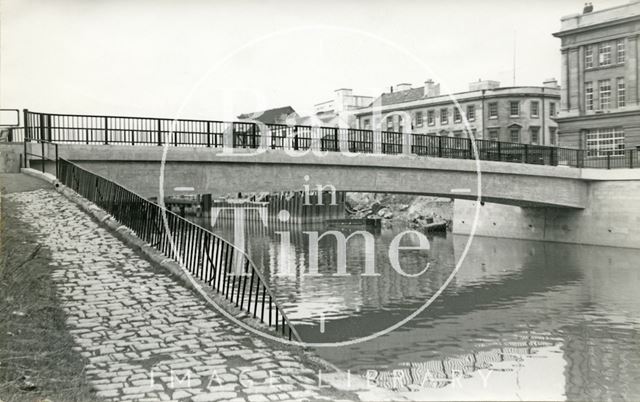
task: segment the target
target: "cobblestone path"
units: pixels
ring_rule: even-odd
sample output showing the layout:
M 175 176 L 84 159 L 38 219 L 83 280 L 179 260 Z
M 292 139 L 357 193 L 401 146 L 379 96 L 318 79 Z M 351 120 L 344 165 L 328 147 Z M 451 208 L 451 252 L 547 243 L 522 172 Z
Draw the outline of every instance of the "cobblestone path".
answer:
M 264 342 L 230 323 L 190 291 L 162 272 L 158 271 L 85 214 L 77 206 L 53 190 L 40 190 L 5 195 L 20 205 L 17 216 L 37 233 L 38 241 L 52 252 L 54 263 L 52 277 L 67 315 L 67 324 L 77 344 L 77 350 L 88 360 L 86 375 L 100 397 L 110 400 L 270 401 L 277 400 L 332 400 L 340 396 L 333 388 L 319 387 L 316 370 L 306 367 L 297 353 Z

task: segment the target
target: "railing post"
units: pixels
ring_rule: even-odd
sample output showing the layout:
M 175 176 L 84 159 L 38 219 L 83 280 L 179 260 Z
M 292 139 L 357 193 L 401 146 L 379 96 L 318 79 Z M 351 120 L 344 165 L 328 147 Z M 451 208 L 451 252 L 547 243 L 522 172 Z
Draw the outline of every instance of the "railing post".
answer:
M 584 151 L 585 150 L 580 149 L 576 150 L 576 161 L 577 167 L 581 168 L 584 167 L 584 160 L 585 156 Z
M 438 136 L 438 157 L 441 158 L 442 158 L 443 153 L 442 152 L 442 136 Z
M 108 117 L 105 116 L 104 119 L 104 127 L 105 133 L 104 144 L 107 145 L 109 144 L 109 140 L 108 135 L 109 137 L 108 124 Z
M 162 128 L 161 119 L 156 119 L 157 127 L 157 144 L 158 146 L 162 146 Z
M 528 145 L 526 144 L 524 144 L 524 154 L 523 163 L 529 163 L 528 152 Z
M 211 134 L 210 121 L 208 121 L 206 122 L 207 138 L 207 147 L 211 147 Z
M 611 155 L 611 151 L 608 151 L 606 156 L 607 164 L 607 169 L 610 169 L 611 167 L 611 161 L 610 157 Z
M 633 156 L 634 150 L 632 149 L 630 150 L 629 151 L 629 168 L 632 169 L 633 167 Z
M 55 162 L 56 178 L 60 179 L 59 178 L 59 159 L 58 148 L 58 144 L 54 144 L 55 150 Z
M 51 125 L 51 115 L 49 114 L 47 114 L 47 138 L 49 142 L 52 142 Z
M 28 168 L 27 142 L 27 141 L 30 137 L 30 127 L 28 117 L 28 113 L 29 115 L 28 109 L 23 109 L 24 132 L 23 150 L 24 156 L 24 168 Z

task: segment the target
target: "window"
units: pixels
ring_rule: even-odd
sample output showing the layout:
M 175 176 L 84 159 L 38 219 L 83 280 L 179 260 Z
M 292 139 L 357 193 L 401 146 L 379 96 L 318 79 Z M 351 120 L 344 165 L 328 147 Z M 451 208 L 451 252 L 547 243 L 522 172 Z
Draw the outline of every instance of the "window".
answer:
M 625 82 L 623 77 L 619 77 L 618 79 L 617 77 L 617 107 L 623 107 L 626 105 L 625 92 L 626 92 L 625 87 Z
M 586 134 L 586 141 L 587 155 L 593 157 L 605 157 L 608 155 L 615 155 L 619 156 L 624 154 L 624 132 L 622 128 L 602 128 L 600 129 L 588 130 Z
M 556 145 L 557 143 L 557 128 L 555 127 L 549 127 L 550 137 L 550 144 L 552 145 Z
M 510 129 L 510 141 L 515 143 L 519 143 L 520 141 L 520 128 L 515 127 Z
M 537 101 L 531 101 L 530 105 L 531 111 L 531 117 L 539 117 L 539 102 Z
M 585 68 L 593 68 L 593 50 L 591 46 L 586 46 L 585 49 Z
M 550 117 L 555 117 L 556 115 L 556 104 L 555 102 L 551 102 L 549 106 L 550 106 L 549 113 L 550 113 Z
M 432 126 L 435 125 L 435 114 L 433 110 L 429 110 L 427 113 L 427 122 L 428 126 Z
M 459 108 L 454 106 L 454 122 L 457 123 L 461 122 L 462 118 L 461 117 L 460 109 Z
M 599 109 L 603 110 L 607 110 L 610 106 L 611 90 L 611 84 L 609 79 L 605 79 L 607 80 L 602 80 L 598 81 L 599 89 Z
M 497 129 L 490 129 L 488 133 L 489 133 L 489 140 L 494 141 L 499 141 L 499 130 Z
M 363 122 L 363 129 L 367 129 L 366 130 L 370 129 L 370 120 L 368 119 L 364 119 Z
M 440 110 L 440 123 L 443 124 L 448 124 L 448 109 L 444 108 Z
M 468 121 L 475 121 L 475 105 L 467 105 L 466 112 Z
M 495 102 L 493 102 L 488 104 L 488 118 L 490 119 L 494 119 L 498 118 L 498 104 Z
M 415 116 L 416 126 L 418 127 L 422 127 L 423 125 L 423 112 L 421 111 L 417 112 L 416 112 Z
M 607 66 L 611 64 L 611 46 L 607 43 L 601 43 L 599 46 L 599 65 L 602 66 Z
M 538 127 L 530 127 L 530 143 L 533 144 L 539 144 L 539 134 L 540 128 Z
M 516 117 L 520 115 L 520 102 L 518 101 L 511 101 L 510 104 L 510 116 L 512 117 Z
M 388 116 L 386 119 L 386 127 L 387 131 L 393 131 L 393 116 Z
M 585 104 L 586 110 L 593 110 L 594 108 L 593 87 L 593 83 L 591 82 L 586 82 L 585 85 Z
M 626 54 L 625 45 L 624 39 L 622 39 L 617 41 L 616 46 L 617 50 L 616 61 L 620 64 L 625 62 L 625 58 Z

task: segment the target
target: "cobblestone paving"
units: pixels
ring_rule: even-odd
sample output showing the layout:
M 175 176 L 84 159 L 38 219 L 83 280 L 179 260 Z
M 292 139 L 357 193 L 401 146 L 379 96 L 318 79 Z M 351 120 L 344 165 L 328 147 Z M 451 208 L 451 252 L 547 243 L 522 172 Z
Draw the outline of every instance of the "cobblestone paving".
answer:
M 228 322 L 191 292 L 163 273 L 159 272 L 85 214 L 73 203 L 53 190 L 38 190 L 5 195 L 21 204 L 18 217 L 36 231 L 43 246 L 51 250 L 55 264 L 52 276 L 67 314 L 67 324 L 77 344 L 77 350 L 87 359 L 86 374 L 100 397 L 110 400 L 274 401 L 279 400 L 325 399 L 330 400 L 336 397 L 335 391 L 319 386 L 315 370 L 305 367 L 297 353 L 269 346 Z

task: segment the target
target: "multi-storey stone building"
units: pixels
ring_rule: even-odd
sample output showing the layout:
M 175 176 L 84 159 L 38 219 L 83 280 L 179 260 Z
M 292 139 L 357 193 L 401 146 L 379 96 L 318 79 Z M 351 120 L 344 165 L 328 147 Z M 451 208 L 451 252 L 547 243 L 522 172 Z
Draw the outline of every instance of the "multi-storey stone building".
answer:
M 557 141 L 557 125 L 554 119 L 559 109 L 560 93 L 556 80 L 550 78 L 541 87 L 500 87 L 499 82 L 493 81 L 480 81 L 469 84 L 469 91 L 451 94 L 440 94 L 440 85 L 428 79 L 423 87 L 413 88 L 408 84 L 399 84 L 388 93 L 384 93 L 367 107 L 354 111 L 356 128 L 402 132 L 409 124 L 412 132 L 443 136 L 466 137 L 464 115 L 475 138 L 545 145 L 555 145 Z M 459 107 L 454 103 L 454 99 L 459 103 Z
M 597 11 L 589 3 L 581 14 L 570 15 L 561 18 L 561 31 L 552 34 L 561 39 L 562 69 L 562 84 L 561 109 L 558 117 L 560 145 L 587 149 L 590 157 L 621 154 L 623 149 L 640 147 L 640 113 L 638 75 L 639 64 L 638 55 L 640 28 L 640 1 L 632 1 L 627 4 Z

